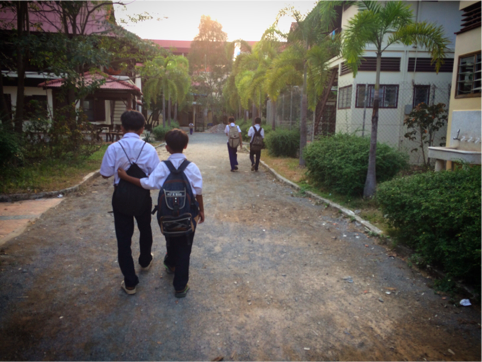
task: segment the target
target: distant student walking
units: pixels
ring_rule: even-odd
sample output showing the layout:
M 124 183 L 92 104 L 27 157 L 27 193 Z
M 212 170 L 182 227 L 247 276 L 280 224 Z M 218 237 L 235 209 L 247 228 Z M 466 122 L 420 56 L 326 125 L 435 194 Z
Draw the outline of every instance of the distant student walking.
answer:
M 225 134 L 227 135 L 228 139 L 227 145 L 228 149 L 229 158 L 231 167 L 231 172 L 234 172 L 238 170 L 237 154 L 237 150 L 238 146 L 242 147 L 242 136 L 241 129 L 235 123 L 234 117 L 229 117 L 229 124 L 225 128 Z
M 140 177 L 146 177 L 154 171 L 160 162 L 158 155 L 154 147 L 140 139 L 145 123 L 144 117 L 139 111 L 127 110 L 121 116 L 121 129 L 124 135 L 121 140 L 110 145 L 107 149 L 100 168 L 100 173 L 105 179 L 114 176 L 114 192 L 112 200 L 114 222 L 117 241 L 119 266 L 124 277 L 120 287 L 129 295 L 136 293 L 136 286 L 139 282 L 135 269 L 131 249 L 131 245 L 134 228 L 134 219 L 136 220 L 140 235 L 139 239 L 140 249 L 140 255 L 138 261 L 143 271 L 147 271 L 151 267 L 153 257 L 151 253 L 152 244 L 151 215 L 152 202 L 149 191 L 139 189 L 129 194 L 129 190 L 119 186 L 120 180 L 117 170 L 121 168 L 126 169 L 130 174 L 136 171 L 140 173 Z
M 194 134 L 193 133 L 194 128 L 194 124 L 191 122 L 190 124 L 189 122 L 190 135 Z
M 251 171 L 258 171 L 259 163 L 260 161 L 261 151 L 264 146 L 264 130 L 261 126 L 261 120 L 258 116 L 255 120 L 255 125 L 251 127 L 248 132 L 248 136 L 251 137 L 250 146 Z

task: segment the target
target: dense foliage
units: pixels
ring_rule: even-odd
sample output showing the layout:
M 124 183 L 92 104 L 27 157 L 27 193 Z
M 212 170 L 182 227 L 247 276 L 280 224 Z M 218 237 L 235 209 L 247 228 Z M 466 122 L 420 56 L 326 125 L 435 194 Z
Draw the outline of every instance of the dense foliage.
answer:
M 291 157 L 296 158 L 299 151 L 300 143 L 300 135 L 299 130 L 278 129 L 275 131 L 273 131 L 265 135 L 265 144 L 269 154 L 276 157 Z
M 377 199 L 390 224 L 399 230 L 401 240 L 413 248 L 428 264 L 442 267 L 450 276 L 463 278 L 480 286 L 481 250 L 481 167 L 475 167 L 466 167 L 453 171 L 431 172 L 393 180 L 380 185 L 377 192 Z
M 370 139 L 353 135 L 345 134 L 335 134 L 337 135 L 322 138 L 312 143 L 305 149 L 304 154 L 309 178 L 318 185 L 328 187 L 332 190 L 341 194 L 362 196 L 367 170 L 370 145 Z M 400 170 L 407 166 L 407 156 L 385 144 L 377 144 L 376 169 L 377 182 L 381 182 L 389 180 L 395 176 Z
M 157 126 L 152 129 L 152 134 L 156 140 L 160 141 L 164 140 L 165 136 L 170 130 L 175 128 L 179 128 L 179 124 L 175 121 L 171 121 L 171 125 L 166 124 L 165 126 L 161 125 Z

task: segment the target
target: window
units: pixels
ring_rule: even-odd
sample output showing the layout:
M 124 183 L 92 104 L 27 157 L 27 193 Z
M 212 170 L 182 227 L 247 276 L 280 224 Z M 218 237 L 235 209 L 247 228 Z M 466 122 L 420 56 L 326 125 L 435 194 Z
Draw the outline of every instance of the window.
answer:
M 398 104 L 398 93 L 399 85 L 380 85 L 379 92 L 379 108 L 397 108 Z M 365 97 L 367 102 L 366 108 L 373 108 L 374 96 L 374 85 L 369 83 L 367 91 L 365 85 L 357 85 L 357 91 L 356 108 L 365 108 Z
M 467 96 L 480 96 L 481 90 L 481 54 L 479 51 L 478 53 L 459 57 L 459 62 L 457 78 L 457 83 L 456 96 L 462 97 Z
M 415 107 L 419 104 L 422 103 L 429 105 L 430 95 L 430 85 L 415 85 L 414 87 L 413 100 L 413 107 Z
M 344 87 L 339 89 L 338 109 L 347 109 L 351 108 L 352 87 L 351 84 L 350 86 Z

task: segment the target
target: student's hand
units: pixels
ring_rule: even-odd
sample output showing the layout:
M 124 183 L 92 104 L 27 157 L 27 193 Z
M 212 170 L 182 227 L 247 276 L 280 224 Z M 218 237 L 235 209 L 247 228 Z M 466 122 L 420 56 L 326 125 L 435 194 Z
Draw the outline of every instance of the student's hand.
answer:
M 126 171 L 124 169 L 120 168 L 117 171 L 119 178 L 123 179 L 125 180 L 127 175 Z
M 205 219 L 204 212 L 205 211 L 200 211 L 199 213 L 199 217 L 198 224 L 199 224 L 203 223 Z

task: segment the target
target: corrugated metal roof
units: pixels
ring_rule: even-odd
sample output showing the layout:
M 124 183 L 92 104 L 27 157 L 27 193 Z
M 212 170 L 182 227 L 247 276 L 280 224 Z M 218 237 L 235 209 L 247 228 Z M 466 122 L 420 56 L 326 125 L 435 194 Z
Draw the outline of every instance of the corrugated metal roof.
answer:
M 100 89 L 109 90 L 123 90 L 130 91 L 140 96 L 142 93 L 138 87 L 134 85 L 132 81 L 127 81 L 119 80 L 109 75 L 102 73 L 96 73 L 92 74 L 88 72 L 84 74 L 84 81 L 86 85 L 92 83 L 92 80 L 97 80 L 104 79 L 107 81 L 99 87 Z M 54 79 L 56 80 L 50 80 L 39 84 L 38 87 L 49 88 L 61 88 L 64 79 Z

